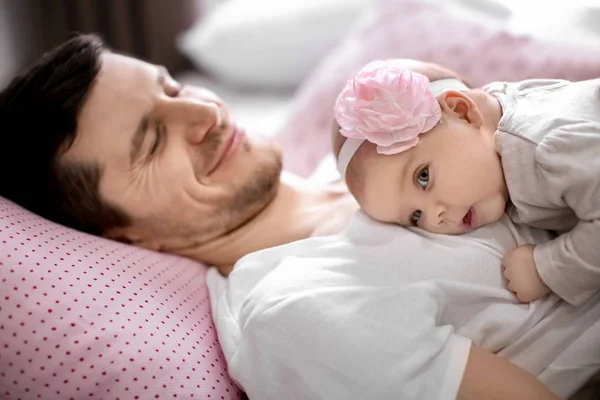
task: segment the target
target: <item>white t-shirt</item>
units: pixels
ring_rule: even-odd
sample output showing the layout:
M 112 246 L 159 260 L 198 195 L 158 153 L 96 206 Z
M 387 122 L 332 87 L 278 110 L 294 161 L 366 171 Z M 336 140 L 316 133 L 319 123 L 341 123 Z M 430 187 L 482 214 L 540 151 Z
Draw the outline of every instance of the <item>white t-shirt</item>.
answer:
M 445 236 L 379 223 L 358 212 L 345 232 L 333 236 L 312 238 L 250 254 L 240 260 L 227 281 L 214 270 L 209 271 L 208 282 L 216 327 L 232 378 L 254 399 L 455 399 L 462 378 L 471 342 L 505 357 L 534 374 L 560 396 L 569 397 L 600 369 L 600 295 L 596 296 L 580 307 L 572 307 L 553 294 L 530 304 L 520 304 L 506 286 L 502 273 L 501 258 L 507 250 L 526 243 L 539 243 L 549 239 L 544 232 L 516 226 L 507 218 L 463 236 Z

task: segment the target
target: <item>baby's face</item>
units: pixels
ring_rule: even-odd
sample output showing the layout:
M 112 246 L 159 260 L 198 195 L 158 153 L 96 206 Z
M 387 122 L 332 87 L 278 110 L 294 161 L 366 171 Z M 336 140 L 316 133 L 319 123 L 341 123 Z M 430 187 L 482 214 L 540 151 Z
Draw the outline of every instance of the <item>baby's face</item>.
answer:
M 463 119 L 444 116 L 443 121 L 430 131 L 421 135 L 418 145 L 402 153 L 394 155 L 378 155 L 373 145 L 368 143 L 362 145 L 371 147 L 362 152 L 361 156 L 353 159 L 350 173 L 359 173 L 357 180 L 361 189 L 352 190 L 364 212 L 377 220 L 407 226 L 417 226 L 430 232 L 446 234 L 462 234 L 500 219 L 504 213 L 508 195 L 499 156 L 494 148 L 491 135 L 485 135 L 479 129 Z

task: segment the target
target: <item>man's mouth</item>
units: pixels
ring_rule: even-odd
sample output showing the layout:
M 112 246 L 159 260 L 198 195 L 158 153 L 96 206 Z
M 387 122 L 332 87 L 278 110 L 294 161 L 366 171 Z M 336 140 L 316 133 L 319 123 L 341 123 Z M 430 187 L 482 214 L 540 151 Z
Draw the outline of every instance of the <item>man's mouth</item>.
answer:
M 235 155 L 241 144 L 244 138 L 245 134 L 244 130 L 235 125 L 231 125 L 231 132 L 228 138 L 224 142 L 223 146 L 219 149 L 220 153 L 216 158 L 216 162 L 209 171 L 207 175 L 210 175 L 217 170 L 220 166 L 224 164 Z

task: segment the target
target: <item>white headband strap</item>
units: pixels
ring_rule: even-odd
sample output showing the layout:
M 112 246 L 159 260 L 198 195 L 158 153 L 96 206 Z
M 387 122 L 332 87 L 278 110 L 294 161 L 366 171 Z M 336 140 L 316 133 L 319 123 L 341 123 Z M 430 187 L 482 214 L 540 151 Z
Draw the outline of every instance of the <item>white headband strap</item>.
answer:
M 344 142 L 340 150 L 338 157 L 337 166 L 342 179 L 345 180 L 347 168 L 352 158 L 365 139 L 352 139 L 348 138 Z M 462 92 L 470 90 L 462 81 L 454 78 L 449 78 L 435 81 L 430 83 L 430 90 L 433 94 L 436 97 L 446 91 L 451 90 L 460 91 Z
M 443 79 L 432 82 L 430 82 L 430 90 L 433 94 L 435 98 L 446 91 L 452 90 L 461 92 L 465 92 L 470 90 L 461 80 L 453 78 L 446 78 L 448 79 Z
M 347 138 L 343 144 L 339 152 L 337 165 L 342 179 L 345 180 L 346 175 L 346 171 L 350 161 L 358 149 L 364 141 L 364 139 L 355 139 Z

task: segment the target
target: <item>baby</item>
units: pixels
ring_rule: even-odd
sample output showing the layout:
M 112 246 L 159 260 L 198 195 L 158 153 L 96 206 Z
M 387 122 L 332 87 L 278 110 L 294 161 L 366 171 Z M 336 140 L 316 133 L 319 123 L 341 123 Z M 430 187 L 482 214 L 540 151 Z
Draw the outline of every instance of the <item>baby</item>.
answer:
M 523 302 L 533 301 L 552 291 L 573 305 L 581 305 L 600 288 L 600 79 L 578 82 L 559 80 L 530 80 L 513 83 L 496 82 L 472 91 L 459 79 L 443 79 L 430 82 L 427 77 L 406 67 L 402 60 L 373 61 L 347 81 L 336 102 L 335 115 L 341 133 L 345 138 L 338 156 L 338 168 L 364 212 L 376 220 L 407 226 L 415 226 L 434 233 L 461 234 L 498 220 L 506 213 L 514 222 L 557 232 L 557 238 L 539 246 L 526 245 L 517 248 L 505 255 L 503 263 L 509 289 Z

